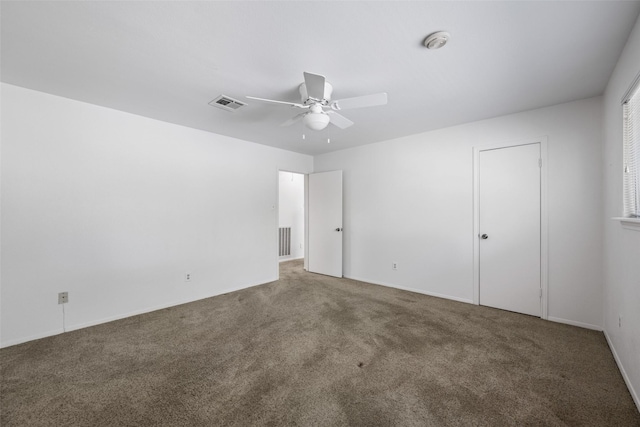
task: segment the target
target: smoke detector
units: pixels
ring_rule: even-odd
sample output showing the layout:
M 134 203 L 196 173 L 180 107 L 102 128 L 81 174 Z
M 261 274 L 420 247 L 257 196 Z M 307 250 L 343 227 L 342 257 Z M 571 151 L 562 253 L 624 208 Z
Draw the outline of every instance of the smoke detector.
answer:
M 448 42 L 450 35 L 448 32 L 440 31 L 431 34 L 425 39 L 423 43 L 426 48 L 433 50 L 438 49 L 444 46 Z

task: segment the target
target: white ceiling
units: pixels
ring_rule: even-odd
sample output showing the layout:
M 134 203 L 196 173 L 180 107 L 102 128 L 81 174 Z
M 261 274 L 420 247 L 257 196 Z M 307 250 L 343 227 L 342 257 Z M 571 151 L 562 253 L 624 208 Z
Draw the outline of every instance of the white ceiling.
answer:
M 360 1 L 166 2 L 1 2 L 1 78 L 4 82 L 215 133 L 313 155 L 539 107 L 601 95 L 640 10 L 639 1 L 428 2 Z M 306 131 L 301 122 L 288 128 L 278 126 L 299 111 L 247 101 L 245 95 L 299 102 L 298 88 L 304 71 L 322 74 L 334 85 L 333 99 L 388 92 L 389 105 L 341 112 L 356 124 L 343 131 L 331 125 L 323 131 Z M 420 44 L 428 34 L 442 29 L 451 33 L 451 42 L 442 50 L 429 51 Z M 220 93 L 248 102 L 246 107 L 231 113 L 208 105 Z

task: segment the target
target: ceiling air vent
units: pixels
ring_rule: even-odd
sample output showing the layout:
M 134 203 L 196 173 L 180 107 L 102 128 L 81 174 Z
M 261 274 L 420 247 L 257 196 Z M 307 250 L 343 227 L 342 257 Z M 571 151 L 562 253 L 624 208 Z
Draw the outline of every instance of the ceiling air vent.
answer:
M 246 104 L 234 99 L 229 97 L 225 95 L 220 95 L 210 102 L 208 104 L 228 111 L 234 111 L 238 109 Z

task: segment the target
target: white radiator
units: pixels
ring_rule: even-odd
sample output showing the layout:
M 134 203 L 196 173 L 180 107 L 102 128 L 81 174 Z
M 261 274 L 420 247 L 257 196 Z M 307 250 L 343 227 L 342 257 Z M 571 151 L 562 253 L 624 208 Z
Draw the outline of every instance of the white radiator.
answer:
M 279 256 L 287 256 L 291 255 L 291 227 L 279 227 Z

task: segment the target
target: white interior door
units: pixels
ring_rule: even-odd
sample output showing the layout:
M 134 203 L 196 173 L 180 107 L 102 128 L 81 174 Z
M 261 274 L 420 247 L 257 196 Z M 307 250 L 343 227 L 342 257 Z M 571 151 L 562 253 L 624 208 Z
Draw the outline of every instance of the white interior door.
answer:
M 531 144 L 483 151 L 479 152 L 479 255 L 480 269 L 479 273 L 480 285 L 479 304 L 541 317 L 541 197 L 540 144 Z
M 342 171 L 332 171 L 309 175 L 308 192 L 308 271 L 342 278 Z

